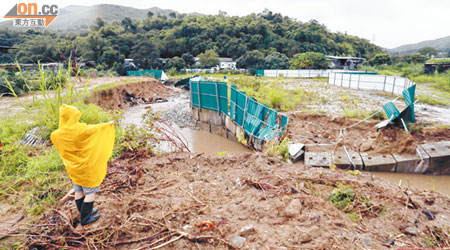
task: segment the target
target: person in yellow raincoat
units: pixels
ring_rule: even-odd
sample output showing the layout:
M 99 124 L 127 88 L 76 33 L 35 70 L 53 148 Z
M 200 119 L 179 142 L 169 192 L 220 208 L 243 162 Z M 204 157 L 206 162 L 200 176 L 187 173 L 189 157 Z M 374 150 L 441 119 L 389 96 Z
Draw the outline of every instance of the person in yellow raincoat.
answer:
M 99 191 L 99 187 L 106 175 L 107 165 L 107 161 L 111 157 L 115 138 L 115 132 L 113 122 L 94 125 L 89 125 L 78 122 L 82 114 L 76 107 L 63 104 L 60 108 L 60 117 L 58 129 L 51 133 L 51 140 L 62 159 L 69 176 L 71 178 L 75 192 L 75 201 L 80 215 L 81 225 L 86 225 L 94 222 L 98 220 L 101 215 L 96 214 L 98 209 L 93 209 L 95 197 L 95 192 Z

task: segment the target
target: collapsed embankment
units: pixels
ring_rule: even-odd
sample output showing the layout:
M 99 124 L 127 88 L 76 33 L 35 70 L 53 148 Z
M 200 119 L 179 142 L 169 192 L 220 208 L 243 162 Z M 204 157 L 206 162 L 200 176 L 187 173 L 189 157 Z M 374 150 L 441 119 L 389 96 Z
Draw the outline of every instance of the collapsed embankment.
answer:
M 102 216 L 99 222 L 84 228 L 79 225 L 78 213 L 72 199 L 46 214 L 30 228 L 26 247 L 39 249 L 54 247 L 112 249 L 149 249 L 159 247 L 166 249 L 223 249 L 236 248 L 291 249 L 295 248 L 316 249 L 377 249 L 403 247 L 450 247 L 448 219 L 450 215 L 450 199 L 438 193 L 400 187 L 366 173 L 355 175 L 343 171 L 299 166 L 284 162 L 279 158 L 268 158 L 260 154 L 229 155 L 221 157 L 208 157 L 201 154 L 174 153 L 167 155 L 148 157 L 144 154 L 136 155 L 125 155 L 111 164 L 96 203 Z M 214 227 L 202 231 L 195 223 L 212 222 Z

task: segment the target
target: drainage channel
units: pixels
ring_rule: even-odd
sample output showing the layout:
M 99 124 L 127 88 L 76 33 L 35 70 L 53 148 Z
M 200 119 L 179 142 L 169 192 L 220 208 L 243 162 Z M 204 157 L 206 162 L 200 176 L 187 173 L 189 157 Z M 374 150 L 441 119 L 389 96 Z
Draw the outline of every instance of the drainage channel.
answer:
M 122 124 L 126 126 L 134 124 L 138 126 L 143 125 L 142 116 L 150 108 L 155 112 L 160 113 L 162 118 L 167 121 L 186 143 L 188 147 L 192 152 L 203 153 L 210 155 L 218 155 L 222 153 L 236 153 L 251 152 L 249 149 L 238 143 L 229 140 L 223 137 L 201 130 L 195 129 L 195 124 L 190 124 L 192 116 L 188 95 L 182 92 L 178 96 L 171 98 L 167 102 L 135 106 L 124 111 L 124 117 Z M 394 173 L 386 172 L 371 172 L 376 176 L 387 180 L 395 184 L 439 192 L 450 196 L 450 176 L 437 176 L 417 174 Z
M 238 153 L 251 152 L 251 150 L 238 143 L 229 140 L 223 137 L 206 132 L 208 131 L 199 130 L 195 127 L 195 123 L 192 119 L 192 115 L 190 105 L 190 101 L 188 95 L 181 91 L 178 96 L 170 98 L 165 102 L 135 106 L 124 111 L 124 117 L 122 121 L 122 125 L 127 126 L 131 125 L 142 126 L 144 125 L 142 117 L 150 108 L 155 113 L 160 114 L 161 119 L 164 120 L 183 141 L 187 146 L 191 152 L 202 153 L 209 155 L 216 155 L 230 153 Z M 160 149 L 163 151 L 171 151 L 174 149 L 167 145 L 163 144 Z

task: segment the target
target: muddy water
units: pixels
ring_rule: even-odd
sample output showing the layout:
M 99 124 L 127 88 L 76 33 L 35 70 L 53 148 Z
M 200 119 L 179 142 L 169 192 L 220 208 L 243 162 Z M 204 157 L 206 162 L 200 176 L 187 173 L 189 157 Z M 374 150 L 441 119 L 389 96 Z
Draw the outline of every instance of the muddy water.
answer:
M 223 137 L 206 132 L 208 131 L 194 130 L 185 128 L 181 130 L 182 135 L 187 139 L 189 149 L 193 152 L 204 153 L 210 155 L 216 155 L 221 152 L 234 153 L 250 152 L 251 150 L 238 143 L 229 140 Z
M 399 184 L 403 186 L 419 188 L 419 189 L 432 190 L 450 196 L 450 176 L 436 176 L 416 174 L 393 173 L 383 172 L 373 172 L 373 175 L 378 177 L 383 178 L 397 185 Z

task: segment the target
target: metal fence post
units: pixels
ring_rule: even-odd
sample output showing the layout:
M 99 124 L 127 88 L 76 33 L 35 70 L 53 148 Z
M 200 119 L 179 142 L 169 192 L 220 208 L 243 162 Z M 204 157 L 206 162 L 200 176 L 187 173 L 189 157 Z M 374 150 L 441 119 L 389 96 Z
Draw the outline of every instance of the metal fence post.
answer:
M 308 78 L 312 77 L 311 76 L 311 71 L 312 70 L 308 69 Z
M 345 74 L 341 73 L 341 88 L 343 85 L 343 75 Z
M 245 123 L 245 120 L 247 112 L 248 97 L 249 96 L 245 95 L 246 99 L 245 101 L 244 112 L 243 118 L 242 125 L 243 130 L 245 131 L 244 127 Z
M 216 96 L 217 106 L 218 112 L 220 115 L 220 108 L 219 95 L 218 88 L 218 84 L 216 81 L 215 86 L 216 92 Z
M 336 79 L 337 75 L 336 77 L 336 72 L 334 72 L 334 80 L 333 85 L 336 86 Z
M 200 86 L 200 81 L 197 82 L 198 93 L 197 91 L 198 96 L 199 110 L 200 110 L 202 109 L 201 102 Z
M 351 88 L 352 74 L 350 74 L 349 87 L 350 88 Z
M 193 107 L 193 97 L 192 99 L 193 94 L 192 89 L 192 85 L 191 81 L 189 81 L 189 85 L 190 93 L 189 98 L 190 96 L 190 103 L 192 109 Z
M 395 86 L 396 81 L 397 77 L 394 77 L 393 87 L 392 90 L 392 94 L 394 94 Z
M 383 93 L 385 90 L 385 88 L 387 79 L 387 75 L 385 75 L 383 89 Z
M 358 79 L 357 88 L 359 91 L 360 87 L 360 78 L 361 74 L 358 74 Z

